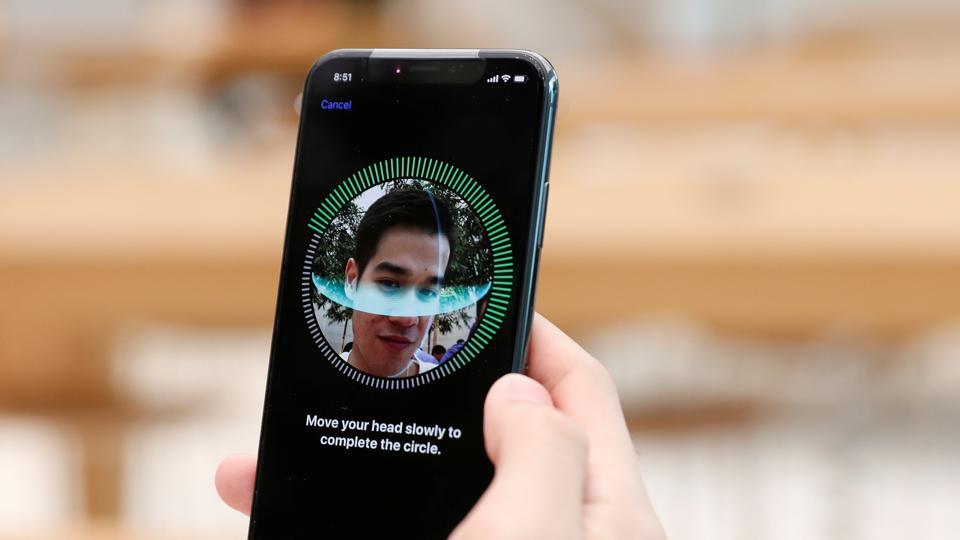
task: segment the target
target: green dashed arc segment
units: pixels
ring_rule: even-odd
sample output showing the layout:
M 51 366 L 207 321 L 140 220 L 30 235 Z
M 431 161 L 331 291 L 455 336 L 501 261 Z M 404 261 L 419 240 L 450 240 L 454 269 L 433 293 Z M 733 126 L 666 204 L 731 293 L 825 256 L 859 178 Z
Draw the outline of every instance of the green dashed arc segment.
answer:
M 317 209 L 309 220 L 308 227 L 321 236 L 326 228 L 344 206 L 365 190 L 387 181 L 397 179 L 423 179 L 445 186 L 464 199 L 480 220 L 485 230 L 492 253 L 493 279 L 487 308 L 472 337 L 466 341 L 462 349 L 448 361 L 431 371 L 439 371 L 439 375 L 444 376 L 462 367 L 476 356 L 493 338 L 505 319 L 513 289 L 513 258 L 511 242 L 505 222 L 493 199 L 475 179 L 456 167 L 438 160 L 422 157 L 397 157 L 374 163 L 358 171 L 338 184 Z

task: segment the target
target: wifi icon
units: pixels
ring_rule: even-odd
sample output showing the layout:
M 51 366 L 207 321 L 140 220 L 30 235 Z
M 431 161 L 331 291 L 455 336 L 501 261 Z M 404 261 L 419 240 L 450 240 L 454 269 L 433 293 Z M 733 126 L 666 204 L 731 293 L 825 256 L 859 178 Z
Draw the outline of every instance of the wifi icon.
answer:
M 509 75 L 501 75 L 500 78 L 503 82 L 509 82 L 511 78 L 511 76 Z

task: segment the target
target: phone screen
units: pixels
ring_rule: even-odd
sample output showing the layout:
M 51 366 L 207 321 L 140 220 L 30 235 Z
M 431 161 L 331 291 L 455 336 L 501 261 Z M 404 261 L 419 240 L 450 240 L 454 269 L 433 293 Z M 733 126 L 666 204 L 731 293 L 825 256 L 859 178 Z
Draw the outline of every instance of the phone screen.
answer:
M 521 366 L 545 195 L 543 183 L 552 107 L 545 66 L 517 54 L 476 53 L 466 58 L 389 58 L 367 52 L 332 56 L 314 66 L 305 87 L 270 366 L 250 538 L 265 539 L 329 536 L 444 538 L 469 511 L 494 474 L 483 447 L 482 411 L 485 394 L 495 379 Z

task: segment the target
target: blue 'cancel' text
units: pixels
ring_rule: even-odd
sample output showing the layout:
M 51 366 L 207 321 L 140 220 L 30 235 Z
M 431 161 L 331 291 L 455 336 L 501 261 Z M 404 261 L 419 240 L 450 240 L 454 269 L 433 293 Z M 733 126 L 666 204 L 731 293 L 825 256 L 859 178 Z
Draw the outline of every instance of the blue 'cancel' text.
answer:
M 327 110 L 352 110 L 352 100 L 344 101 L 332 101 L 325 99 L 323 99 L 320 104 L 322 109 Z

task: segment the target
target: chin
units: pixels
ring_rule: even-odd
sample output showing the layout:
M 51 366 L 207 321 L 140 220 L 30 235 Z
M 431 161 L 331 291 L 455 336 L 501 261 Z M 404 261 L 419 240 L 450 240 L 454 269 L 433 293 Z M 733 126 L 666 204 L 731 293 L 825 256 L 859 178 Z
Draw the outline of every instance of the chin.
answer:
M 390 356 L 384 357 L 384 360 L 377 365 L 385 366 L 384 371 L 388 371 L 394 373 L 404 367 L 411 357 L 412 353 L 405 356 L 394 356 L 392 353 Z

